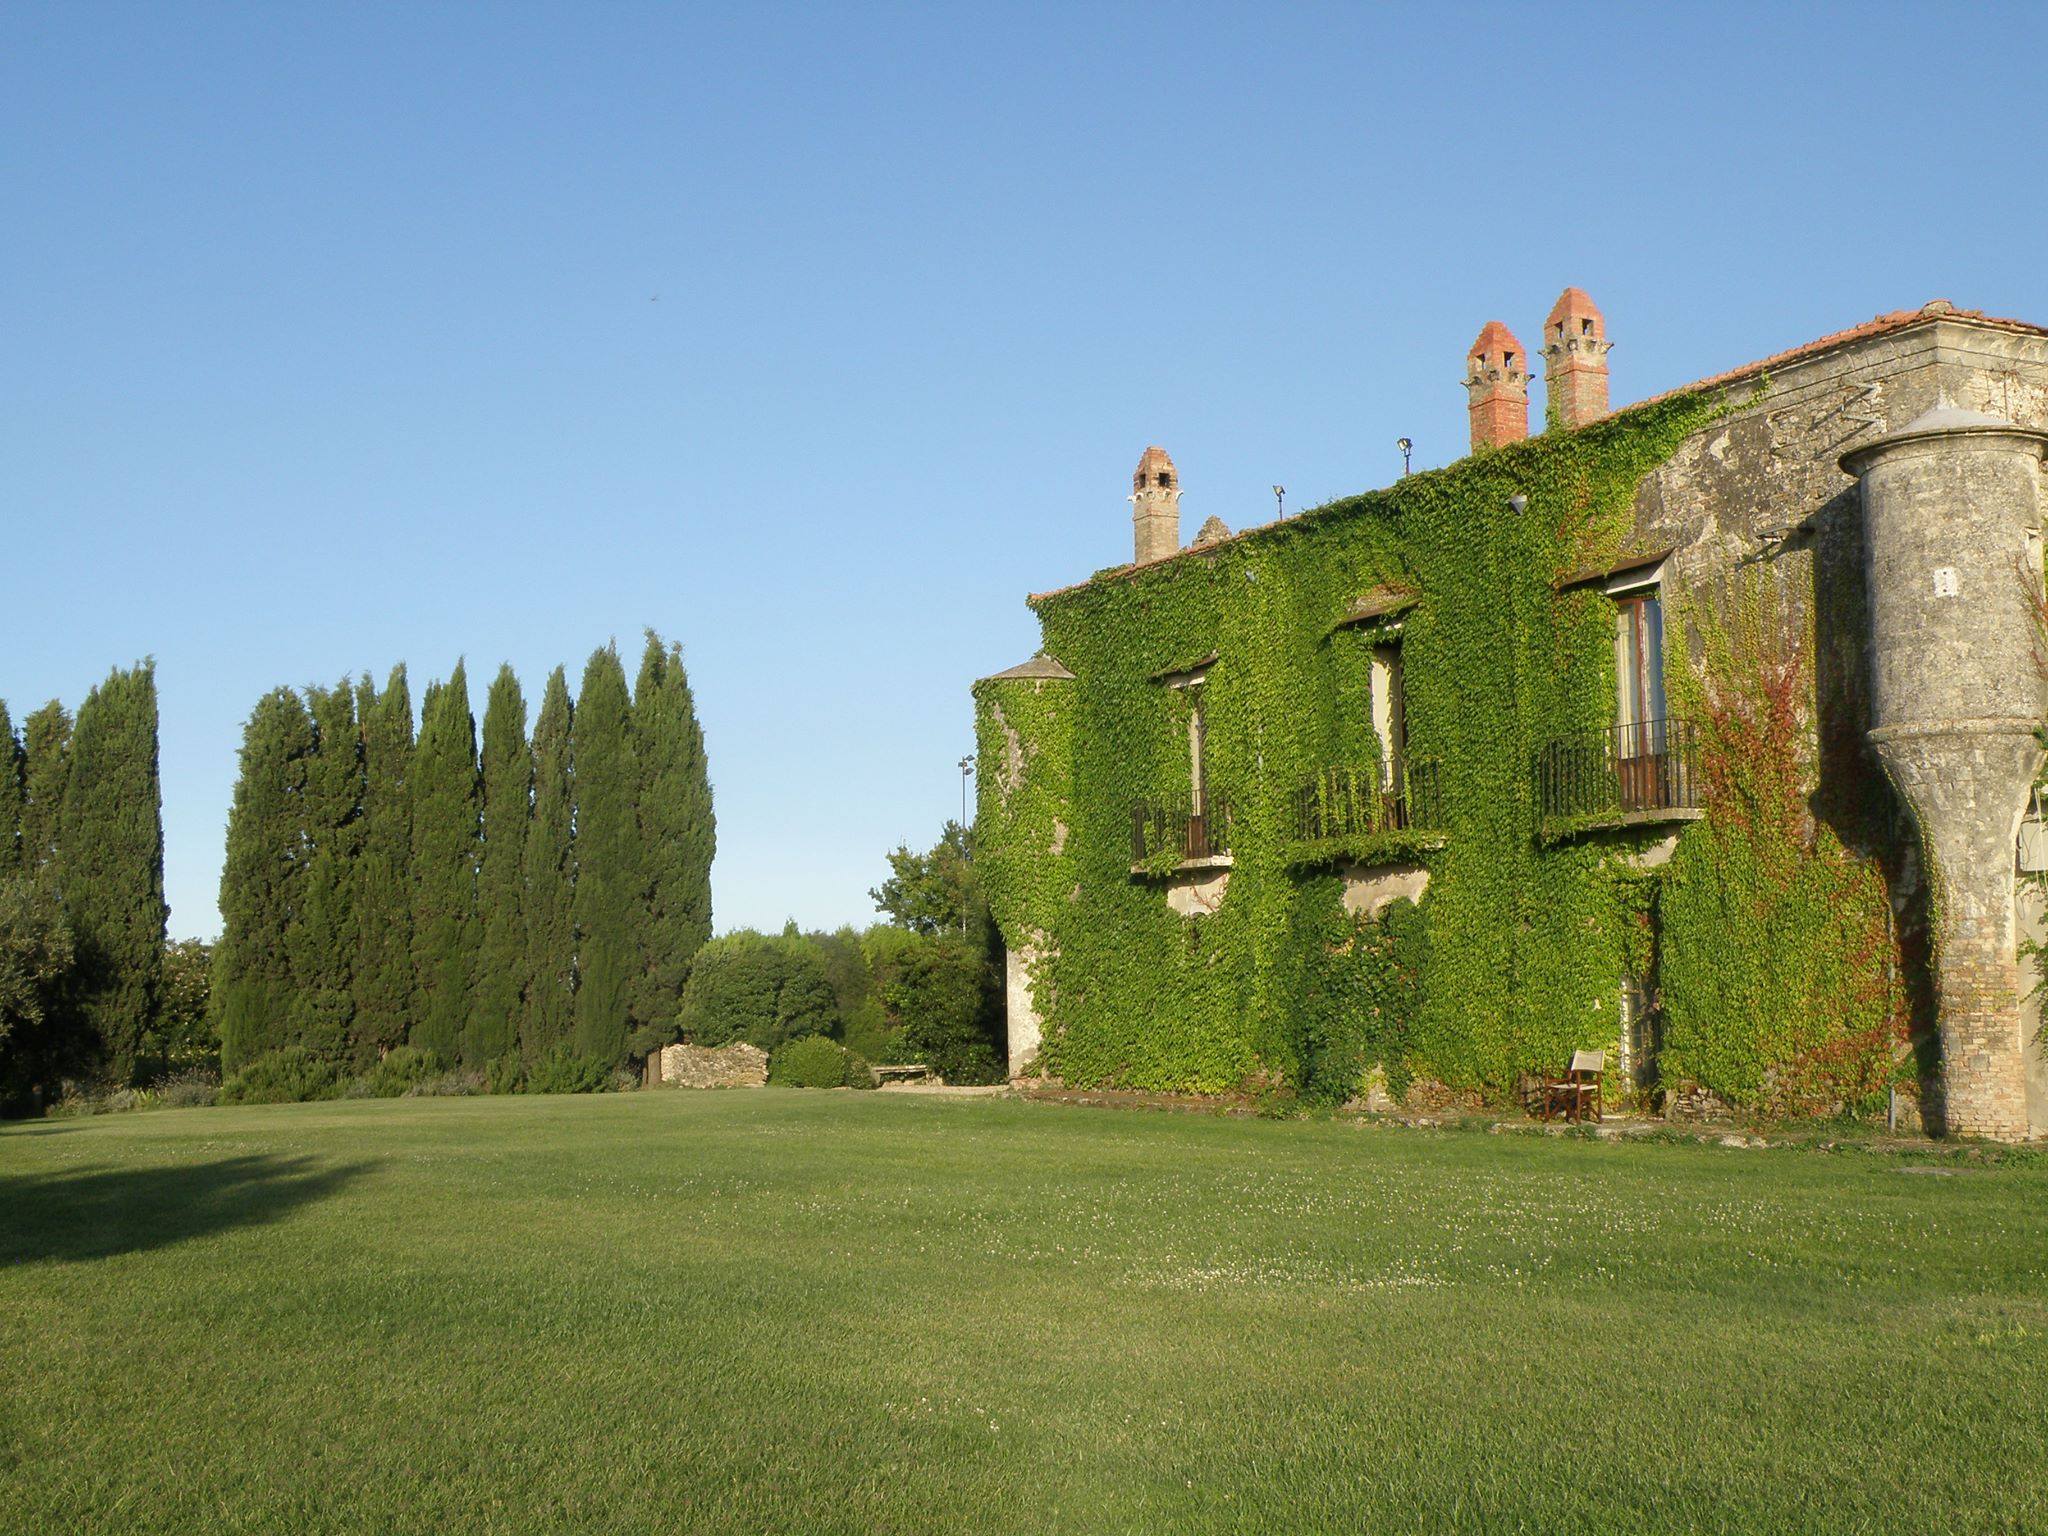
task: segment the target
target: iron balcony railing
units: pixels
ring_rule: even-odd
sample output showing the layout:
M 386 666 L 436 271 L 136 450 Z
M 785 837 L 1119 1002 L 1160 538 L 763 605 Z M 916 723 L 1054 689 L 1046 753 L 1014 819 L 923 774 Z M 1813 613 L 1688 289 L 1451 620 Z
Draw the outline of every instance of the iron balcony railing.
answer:
M 1436 759 L 1397 760 L 1388 767 L 1334 767 L 1323 770 L 1297 788 L 1294 800 L 1294 835 L 1298 841 L 1309 842 L 1401 832 L 1439 829 L 1442 825 L 1441 768 Z
M 1550 742 L 1538 755 L 1537 770 L 1539 805 L 1544 819 L 1554 821 L 1633 817 L 1652 819 L 1659 813 L 1696 810 L 1699 806 L 1698 742 L 1696 728 L 1685 719 L 1669 718 L 1577 732 Z
M 1181 862 L 1217 857 L 1229 853 L 1231 810 L 1228 800 L 1212 792 L 1203 794 L 1200 812 L 1195 811 L 1191 796 L 1139 802 L 1132 807 L 1132 862 L 1145 864 L 1170 848 Z

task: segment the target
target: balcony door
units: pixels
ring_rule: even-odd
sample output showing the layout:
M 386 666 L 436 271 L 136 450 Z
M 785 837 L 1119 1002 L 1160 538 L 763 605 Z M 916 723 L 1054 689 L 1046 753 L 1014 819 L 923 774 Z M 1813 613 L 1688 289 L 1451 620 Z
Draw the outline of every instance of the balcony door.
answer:
M 1662 791 L 1667 750 L 1663 615 L 1657 589 L 1653 587 L 1617 597 L 1616 672 L 1618 689 L 1615 752 L 1624 810 L 1655 809 L 1666 803 Z

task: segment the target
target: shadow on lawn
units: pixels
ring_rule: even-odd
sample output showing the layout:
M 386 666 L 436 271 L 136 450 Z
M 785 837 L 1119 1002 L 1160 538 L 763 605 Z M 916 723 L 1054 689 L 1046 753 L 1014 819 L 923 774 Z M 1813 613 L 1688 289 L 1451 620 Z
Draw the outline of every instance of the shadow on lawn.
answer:
M 321 1167 L 315 1159 L 248 1155 L 189 1165 L 141 1169 L 107 1169 L 0 1179 L 0 1267 L 42 1260 L 79 1261 L 156 1248 L 241 1226 L 268 1223 L 304 1204 L 335 1193 L 371 1166 L 366 1163 Z

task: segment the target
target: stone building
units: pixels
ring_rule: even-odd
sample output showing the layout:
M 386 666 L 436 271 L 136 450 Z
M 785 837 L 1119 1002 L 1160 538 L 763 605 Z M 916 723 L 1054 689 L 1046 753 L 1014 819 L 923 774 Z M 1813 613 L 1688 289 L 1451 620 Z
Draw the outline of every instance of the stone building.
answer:
M 2048 442 L 2048 329 L 1934 303 L 1874 320 L 1616 413 L 1609 410 L 1607 322 L 1585 292 L 1570 288 L 1542 323 L 1545 429 L 1529 435 L 1531 354 L 1504 323 L 1488 322 L 1466 355 L 1472 455 L 1453 466 L 1233 535 L 1214 517 L 1182 548 L 1180 472 L 1162 447 L 1146 448 L 1133 480 L 1134 562 L 1030 599 L 1045 636 L 1041 655 L 975 685 L 981 757 L 978 846 L 1009 956 L 1011 1070 L 1094 1084 L 1209 1091 L 1280 1084 L 1348 1097 L 1384 1080 L 1399 1094 L 1512 1100 L 1522 1073 L 1555 1070 L 1571 1047 L 1605 1046 L 1620 1089 L 1651 1107 L 1852 1108 L 1918 1098 L 1934 1128 L 2007 1141 L 2048 1133 L 2033 946 L 2042 934 L 2041 730 L 2048 708 L 2042 620 L 2041 465 Z

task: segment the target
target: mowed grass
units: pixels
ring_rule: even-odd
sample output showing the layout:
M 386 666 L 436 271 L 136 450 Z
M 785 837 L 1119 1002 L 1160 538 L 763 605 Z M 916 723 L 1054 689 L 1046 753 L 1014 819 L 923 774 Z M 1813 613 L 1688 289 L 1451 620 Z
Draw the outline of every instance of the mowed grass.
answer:
M 772 1091 L 374 1102 L 147 1113 L 0 1130 L 0 1528 L 28 1532 L 219 1532 L 2011 1531 L 2048 1530 L 2048 1166 L 2029 1160 L 1933 1175 L 1889 1156 L 1450 1134 L 991 1101 Z

